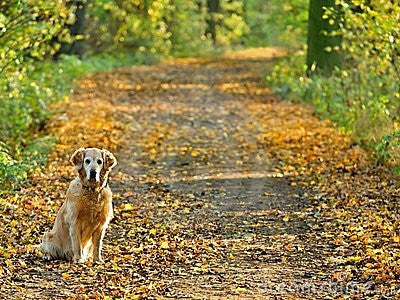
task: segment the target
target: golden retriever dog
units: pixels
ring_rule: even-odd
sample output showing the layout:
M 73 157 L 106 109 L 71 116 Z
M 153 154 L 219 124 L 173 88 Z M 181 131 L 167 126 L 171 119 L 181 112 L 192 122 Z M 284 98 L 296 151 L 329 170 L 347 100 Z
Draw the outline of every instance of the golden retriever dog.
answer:
M 74 166 L 79 175 L 70 183 L 66 196 L 66 200 L 59 210 L 52 230 L 44 233 L 43 240 L 39 247 L 46 259 L 62 259 L 71 260 L 74 262 L 84 262 L 92 255 L 94 261 L 102 261 L 101 251 L 102 247 L 102 243 L 108 224 L 113 217 L 112 198 L 112 193 L 108 185 L 108 176 L 112 168 L 116 166 L 117 162 L 114 156 L 108 151 L 95 148 L 79 148 L 72 156 L 70 161 Z

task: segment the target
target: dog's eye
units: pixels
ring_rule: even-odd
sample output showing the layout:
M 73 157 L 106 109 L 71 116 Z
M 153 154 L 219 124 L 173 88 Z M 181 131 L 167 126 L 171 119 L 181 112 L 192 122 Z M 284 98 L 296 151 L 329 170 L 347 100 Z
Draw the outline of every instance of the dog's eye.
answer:
M 90 162 L 90 159 L 86 159 L 85 162 L 87 164 L 91 163 Z
M 97 162 L 100 166 L 102 164 L 102 160 L 98 159 Z

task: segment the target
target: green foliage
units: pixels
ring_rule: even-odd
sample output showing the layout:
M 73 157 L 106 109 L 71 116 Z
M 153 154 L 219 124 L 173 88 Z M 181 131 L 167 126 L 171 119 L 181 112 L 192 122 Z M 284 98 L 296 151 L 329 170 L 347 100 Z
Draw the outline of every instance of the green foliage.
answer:
M 4 1 L 0 2 L 0 69 L 3 76 L 5 71 L 16 70 L 22 70 L 25 62 L 34 59 L 42 59 L 49 54 L 54 54 L 60 43 L 54 43 L 54 36 L 59 40 L 68 38 L 68 30 L 63 26 L 74 21 L 73 16 L 61 1 L 26 1 L 18 0 L 16 1 Z
M 171 47 L 169 40 L 170 35 L 164 19 L 170 12 L 172 8 L 167 1 L 163 0 L 145 1 L 119 1 L 97 0 L 90 3 L 88 7 L 88 40 L 93 50 L 105 50 L 112 51 L 119 48 L 126 48 L 143 51 L 158 52 L 163 54 L 168 53 Z
M 206 23 L 204 11 L 197 5 L 197 1 L 167 0 L 136 1 L 138 0 L 124 1 L 97 0 L 89 3 L 87 19 L 87 40 L 89 44 L 89 51 L 93 52 L 104 51 L 111 52 L 120 49 L 134 51 L 155 53 L 163 55 L 167 55 L 172 52 L 186 56 L 188 51 L 197 49 L 201 46 L 205 47 L 210 44 L 204 37 Z
M 221 12 L 217 14 L 218 24 L 216 28 L 216 41 L 219 46 L 229 46 L 233 44 L 237 44 L 241 42 L 246 34 L 249 32 L 249 28 L 244 16 L 244 5 L 242 1 L 236 1 L 220 0 L 221 4 Z
M 203 55 L 211 50 L 211 42 L 204 34 L 206 30 L 205 13 L 205 8 L 197 5 L 196 1 L 174 0 L 172 3 L 173 8 L 166 21 L 166 23 L 170 33 L 171 53 L 176 56 L 186 56 Z
M 274 91 L 282 96 L 294 101 L 305 101 L 314 105 L 319 115 L 332 119 L 349 132 L 353 133 L 356 141 L 364 145 L 374 147 L 392 133 L 397 131 L 399 122 L 400 98 L 400 75 L 399 71 L 400 65 L 398 59 L 400 51 L 400 29 L 398 25 L 400 12 L 400 7 L 393 2 L 387 1 L 371 0 L 373 1 L 338 1 L 342 8 L 343 14 L 339 16 L 334 16 L 328 11 L 325 17 L 331 18 L 333 22 L 339 22 L 340 28 L 336 34 L 342 35 L 343 39 L 340 49 L 325 49 L 325 51 L 339 51 L 343 57 L 344 63 L 341 69 L 336 68 L 332 75 L 327 77 L 316 74 L 306 77 L 305 56 L 306 51 L 297 51 L 279 63 L 267 78 L 267 82 L 272 86 Z M 392 147 L 377 147 L 379 158 L 395 158 L 394 152 L 396 143 L 391 143 Z M 382 151 L 392 152 L 383 155 Z
M 253 46 L 263 46 L 266 44 L 284 46 L 292 48 L 301 48 L 306 41 L 308 13 L 308 0 L 295 0 L 283 1 L 273 0 L 267 1 L 249 0 L 245 2 L 245 19 L 249 29 L 245 39 L 245 44 Z
M 396 131 L 392 133 L 383 137 L 380 142 L 376 145 L 375 149 L 377 153 L 377 159 L 378 163 L 382 163 L 391 159 L 399 159 L 399 158 L 398 154 L 397 157 L 393 157 L 393 148 L 395 149 L 400 146 L 400 131 Z
M 33 142 L 31 137 L 27 136 L 28 131 L 32 134 L 40 127 L 46 115 L 47 104 L 56 94 L 40 81 L 34 80 L 35 68 L 35 62 L 42 60 L 54 54 L 60 46 L 60 42 L 68 39 L 68 30 L 63 26 L 74 21 L 74 16 L 69 11 L 62 1 L 19 1 L 0 1 L 0 100 L 1 104 L 0 109 L 0 184 L 4 185 L 5 178 L 17 181 L 26 178 L 28 169 L 34 169 L 43 159 L 42 153 L 48 148 L 43 140 L 37 139 Z
M 61 1 L 22 1 L 8 2 L 2 1 L 0 6 L 0 100 L 2 104 L 0 111 L 0 119 L 11 122 L 0 122 L 0 134 L 4 140 L 8 140 L 12 138 L 14 143 L 21 143 L 21 133 L 32 127 L 38 126 L 43 119 L 42 108 L 46 105 L 44 99 L 52 97 L 51 91 L 41 89 L 40 85 L 28 77 L 34 70 L 32 62 L 46 58 L 46 56 L 54 54 L 59 46 L 57 40 L 67 38 L 67 32 L 63 26 L 73 18 Z M 9 120 L 11 115 L 13 119 Z
M 0 191 L 2 190 L 19 187 L 22 182 L 27 179 L 28 173 L 44 165 L 47 160 L 47 156 L 49 153 L 54 139 L 51 137 L 38 137 L 31 140 L 29 144 L 24 148 L 16 147 L 11 147 L 0 141 L 0 183 L 2 187 Z M 13 151 L 17 151 L 19 153 L 14 153 Z
M 208 12 L 206 0 L 191 1 L 177 0 L 156 0 L 142 1 L 134 0 L 126 1 L 96 0 L 88 3 L 87 26 L 87 40 L 89 53 L 104 52 L 111 52 L 117 49 L 123 49 L 131 51 L 148 52 L 164 55 L 185 56 L 205 54 L 213 50 L 211 34 L 207 34 L 207 22 L 210 17 Z M 234 0 L 220 0 L 220 10 L 214 14 L 216 21 L 216 44 L 219 48 L 243 44 L 250 35 L 249 22 L 253 22 L 252 18 L 246 19 L 247 10 L 244 1 Z M 249 8 L 252 10 L 263 6 L 254 5 Z M 252 29 L 259 28 L 259 24 L 253 24 Z M 264 37 L 257 37 L 258 41 Z

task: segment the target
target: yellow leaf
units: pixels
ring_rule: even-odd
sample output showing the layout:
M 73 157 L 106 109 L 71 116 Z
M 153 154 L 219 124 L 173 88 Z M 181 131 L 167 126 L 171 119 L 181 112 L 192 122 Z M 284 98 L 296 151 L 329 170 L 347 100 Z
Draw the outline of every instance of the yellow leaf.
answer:
M 351 256 L 347 258 L 347 261 L 352 262 L 358 262 L 362 259 L 361 258 L 360 256 Z
M 19 260 L 19 263 L 22 268 L 26 268 L 27 266 L 25 262 L 21 260 Z
M 136 248 L 132 248 L 130 249 L 134 252 L 141 252 L 143 250 L 143 246 L 141 243 L 140 247 Z
M 169 245 L 167 241 L 163 241 L 160 246 L 161 249 L 169 249 Z
M 235 289 L 235 292 L 238 293 L 243 293 L 247 292 L 247 289 L 245 288 L 239 287 Z
M 132 204 L 128 203 L 123 205 L 122 210 L 127 211 L 129 211 L 134 210 L 134 206 Z

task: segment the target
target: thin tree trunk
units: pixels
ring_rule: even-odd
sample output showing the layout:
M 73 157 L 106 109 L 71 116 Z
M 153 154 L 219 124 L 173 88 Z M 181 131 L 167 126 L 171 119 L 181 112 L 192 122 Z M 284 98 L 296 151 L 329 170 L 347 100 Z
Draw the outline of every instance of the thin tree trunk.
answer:
M 87 2 L 89 1 L 81 0 L 74 0 L 68 3 L 68 5 L 76 7 L 75 13 L 76 21 L 73 25 L 69 26 L 69 30 L 72 37 L 74 38 L 77 36 L 83 36 L 85 33 L 85 17 Z M 63 43 L 59 51 L 55 56 L 57 58 L 61 54 L 72 54 L 81 57 L 84 55 L 85 49 L 85 44 L 84 40 L 80 39 L 78 40 L 74 40 L 72 44 Z
M 217 22 L 216 14 L 220 11 L 220 1 L 218 0 L 207 0 L 208 15 L 209 13 L 207 24 L 208 22 L 208 26 L 206 34 L 210 34 L 212 39 L 214 44 L 216 44 L 217 38 L 216 30 Z
M 341 40 L 340 36 L 332 36 L 331 33 L 339 28 L 336 19 L 334 24 L 330 24 L 328 19 L 322 19 L 325 12 L 325 8 L 334 8 L 336 13 L 339 13 L 338 8 L 335 4 L 335 0 L 310 0 L 309 9 L 308 34 L 308 42 L 307 40 L 308 47 L 307 60 L 308 72 L 312 73 L 315 69 L 327 75 L 328 75 L 333 71 L 335 66 L 341 66 L 341 54 L 336 50 L 333 49 L 341 44 Z
M 75 36 L 83 36 L 85 33 L 85 13 L 86 9 L 87 1 L 74 1 L 77 8 L 76 9 L 75 14 L 76 18 L 76 22 L 72 25 L 70 29 L 71 35 Z M 80 40 L 75 40 L 71 46 L 69 53 L 69 54 L 73 54 L 77 55 L 81 58 L 84 54 L 85 50 L 84 44 L 84 40 L 82 39 L 78 39 Z

